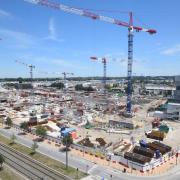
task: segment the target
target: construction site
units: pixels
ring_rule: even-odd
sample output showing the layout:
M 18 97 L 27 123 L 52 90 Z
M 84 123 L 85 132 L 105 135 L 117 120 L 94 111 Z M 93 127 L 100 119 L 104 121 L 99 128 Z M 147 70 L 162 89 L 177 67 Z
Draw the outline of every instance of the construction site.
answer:
M 56 147 L 60 152 L 64 147 L 62 142 L 64 137 L 70 136 L 74 141 L 69 148 L 70 157 L 77 157 L 80 161 L 84 159 L 91 162 L 118 170 L 127 174 L 132 174 L 136 176 L 152 176 L 165 173 L 172 168 L 172 165 L 179 164 L 180 142 L 179 138 L 180 134 L 180 76 L 176 76 L 166 82 L 166 79 L 155 79 L 140 82 L 140 78 L 133 76 L 133 39 L 136 34 L 145 33 L 153 38 L 158 31 L 134 25 L 134 17 L 132 12 L 128 12 L 129 22 L 122 21 L 97 14 L 88 10 L 75 8 L 47 0 L 25 0 L 26 3 L 32 5 L 37 8 L 46 8 L 89 18 L 96 21 L 103 21 L 106 23 L 113 24 L 121 28 L 126 28 L 128 33 L 127 44 L 128 45 L 127 56 L 127 77 L 119 79 L 109 78 L 107 71 L 109 63 L 114 59 L 107 56 L 98 57 L 95 55 L 86 58 L 90 61 L 93 61 L 102 64 L 102 76 L 99 80 L 92 79 L 78 80 L 74 72 L 60 72 L 55 76 L 61 76 L 52 81 L 48 80 L 37 80 L 38 77 L 33 77 L 37 67 L 36 64 L 27 63 L 22 60 L 14 60 L 14 63 L 21 69 L 26 69 L 29 76 L 26 80 L 22 78 L 15 81 L 1 81 L 0 92 L 0 117 L 2 125 L 0 128 L 8 129 L 8 119 L 12 120 L 12 128 L 19 132 L 25 132 L 22 136 L 31 141 L 35 141 L 46 144 L 49 149 Z M 42 136 L 36 133 L 38 127 L 43 127 L 46 131 L 46 135 Z M 47 76 L 56 72 L 43 72 Z M 27 128 L 22 128 L 22 123 L 27 123 Z M 126 61 L 121 58 L 121 62 Z M 42 137 L 41 141 L 37 140 Z

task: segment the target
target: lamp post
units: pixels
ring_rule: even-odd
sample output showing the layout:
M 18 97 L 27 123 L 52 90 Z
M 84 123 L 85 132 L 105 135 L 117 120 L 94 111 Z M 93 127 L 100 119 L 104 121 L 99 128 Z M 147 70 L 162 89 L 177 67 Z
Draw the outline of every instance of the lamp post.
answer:
M 68 151 L 67 146 L 68 148 L 67 141 L 67 136 L 65 137 L 66 139 L 66 169 L 68 169 Z

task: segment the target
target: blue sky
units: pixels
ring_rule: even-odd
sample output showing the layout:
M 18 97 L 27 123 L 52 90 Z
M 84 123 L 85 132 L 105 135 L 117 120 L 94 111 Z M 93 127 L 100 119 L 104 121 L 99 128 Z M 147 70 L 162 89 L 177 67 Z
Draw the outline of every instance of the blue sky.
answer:
M 30 4 L 21 0 L 0 0 L 0 38 L 3 38 L 0 42 L 0 77 L 29 77 L 28 69 L 22 65 L 14 62 L 18 59 L 24 62 L 34 64 L 36 67 L 35 77 L 54 76 L 59 76 L 52 73 L 46 75 L 40 72 L 72 72 L 77 76 L 101 76 L 103 71 L 101 62 L 91 62 L 89 56 L 109 57 L 109 61 L 107 67 L 107 76 L 127 76 L 127 61 L 119 61 L 122 59 L 127 59 L 127 29 L 123 27 L 99 21 L 95 21 L 81 16 L 70 14 L 60 11 Z M 134 24 L 137 25 L 153 28 L 157 30 L 157 34 L 153 35 L 143 32 L 135 33 L 134 40 L 134 55 L 133 74 L 140 75 L 175 75 L 180 74 L 180 22 L 179 24 L 180 13 L 179 9 L 180 5 L 180 0 L 152 0 L 150 1 L 138 0 L 63 0 L 53 0 L 69 6 L 95 10 L 112 10 L 115 12 L 99 11 L 95 11 L 96 13 L 111 17 L 128 22 L 128 14 L 121 11 L 133 11 L 134 15 Z M 112 58 L 118 60 L 113 62 Z

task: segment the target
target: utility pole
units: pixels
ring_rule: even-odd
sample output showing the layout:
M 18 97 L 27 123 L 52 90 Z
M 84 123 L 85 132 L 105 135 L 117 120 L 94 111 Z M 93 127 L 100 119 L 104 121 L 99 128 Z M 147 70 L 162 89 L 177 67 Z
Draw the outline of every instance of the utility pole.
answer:
M 68 169 L 68 148 L 67 139 L 67 135 L 66 137 L 66 169 Z

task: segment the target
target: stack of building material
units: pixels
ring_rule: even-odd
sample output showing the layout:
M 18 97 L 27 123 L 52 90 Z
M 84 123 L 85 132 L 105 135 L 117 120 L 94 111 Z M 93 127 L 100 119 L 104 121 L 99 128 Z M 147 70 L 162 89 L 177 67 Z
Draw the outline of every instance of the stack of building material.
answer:
M 173 149 L 171 147 L 162 143 L 155 141 L 152 143 L 158 145 L 161 147 L 165 148 L 167 152 L 169 152 Z
M 151 132 L 147 134 L 147 138 L 149 138 L 163 141 L 163 140 L 165 137 L 165 133 L 164 132 L 152 130 Z
M 165 145 L 161 143 L 155 142 L 151 142 L 153 143 L 148 143 L 148 147 L 152 150 L 156 150 L 154 151 L 159 150 L 160 151 L 162 155 L 168 153 L 166 152 L 170 152 L 171 151 L 171 147 Z
M 103 138 L 96 138 L 96 140 L 100 145 L 101 146 L 105 146 L 107 144 Z
M 124 154 L 124 158 L 138 163 L 143 164 L 147 163 L 151 161 L 151 158 L 138 154 L 129 152 L 127 152 Z
M 136 146 L 135 146 L 133 150 L 133 154 L 134 153 L 140 154 L 147 157 L 152 158 L 154 157 L 154 151 L 150 149 L 144 147 Z
M 81 140 L 78 144 L 89 147 L 94 148 L 94 144 L 91 142 L 89 138 L 84 138 L 86 139 Z

